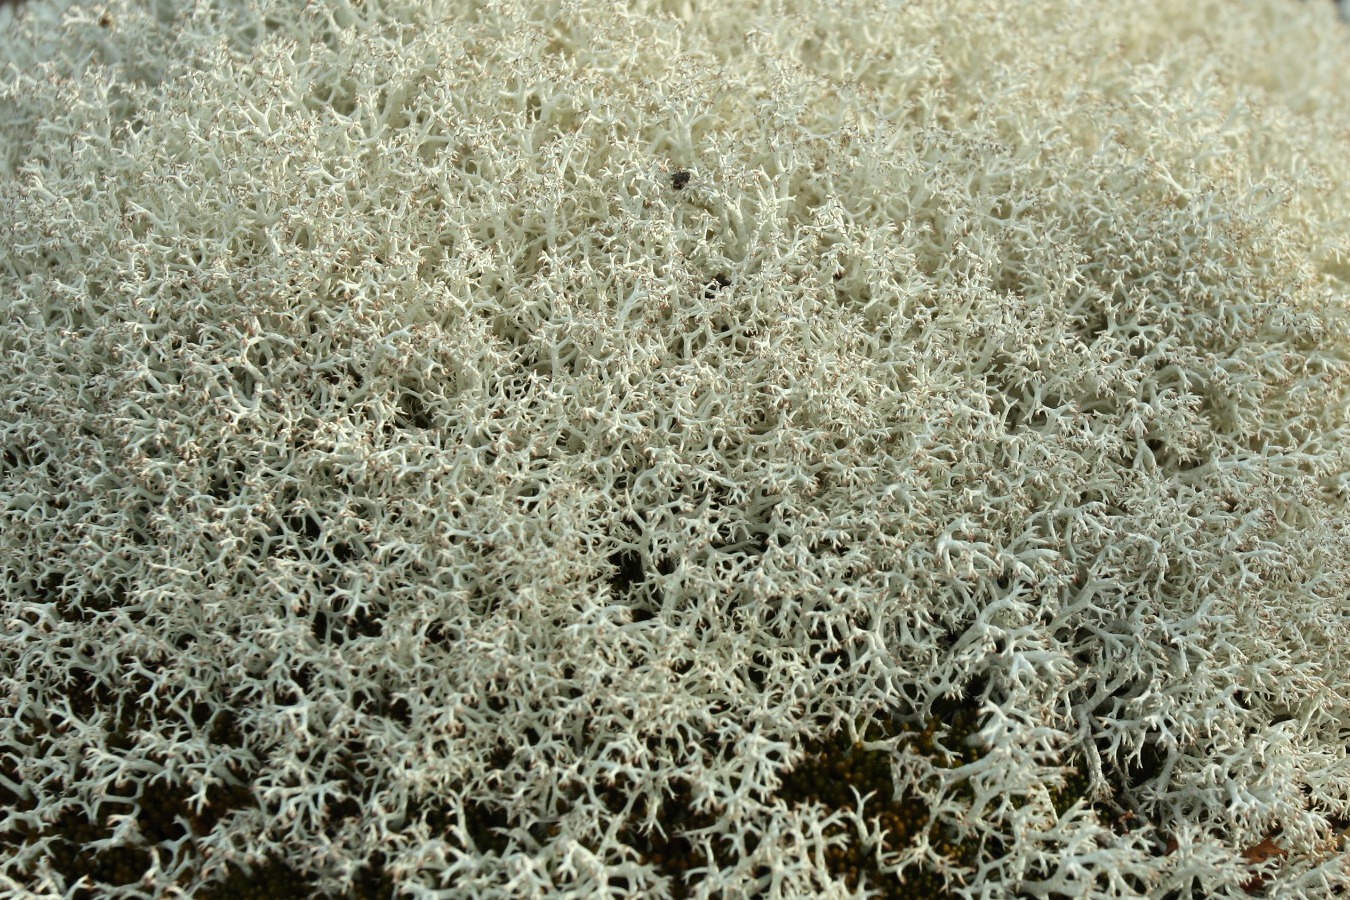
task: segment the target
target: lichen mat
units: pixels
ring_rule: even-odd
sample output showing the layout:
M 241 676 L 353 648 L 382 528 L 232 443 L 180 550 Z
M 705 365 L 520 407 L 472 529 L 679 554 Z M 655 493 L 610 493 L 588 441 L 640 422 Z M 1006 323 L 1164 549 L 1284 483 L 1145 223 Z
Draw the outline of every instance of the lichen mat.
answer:
M 0 896 L 26 898 L 312 897 L 503 898 L 1325 898 L 1345 895 L 1350 795 L 1347 219 L 1347 43 L 1329 3 L 1163 0 L 680 2 L 123 2 L 83 7 L 32 0 L 0 29 L 0 310 Z

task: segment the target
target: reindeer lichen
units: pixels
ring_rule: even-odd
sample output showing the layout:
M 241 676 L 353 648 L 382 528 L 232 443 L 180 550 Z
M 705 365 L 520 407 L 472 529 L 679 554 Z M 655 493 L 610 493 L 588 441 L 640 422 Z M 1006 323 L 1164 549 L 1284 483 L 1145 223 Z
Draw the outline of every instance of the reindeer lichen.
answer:
M 1266 0 L 719 0 L 162 0 L 31 0 L 0 13 L 0 623 L 0 895 L 29 898 L 292 897 L 1068 898 L 1332 897 L 1350 886 L 1344 837 L 1350 818 L 1350 363 L 1347 41 L 1330 5 Z

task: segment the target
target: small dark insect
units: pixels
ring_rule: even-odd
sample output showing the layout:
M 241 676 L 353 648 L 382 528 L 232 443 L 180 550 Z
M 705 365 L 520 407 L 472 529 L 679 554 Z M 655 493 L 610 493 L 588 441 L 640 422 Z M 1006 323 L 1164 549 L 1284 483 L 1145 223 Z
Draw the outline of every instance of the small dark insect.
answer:
M 98 23 L 100 27 L 107 28 L 111 27 L 113 20 L 111 15 L 105 12 L 100 17 Z
M 730 285 L 731 281 L 724 273 L 719 273 L 706 286 L 704 294 L 705 299 L 710 299 L 714 296 L 716 292 Z
M 672 185 L 675 190 L 681 190 L 688 184 L 691 178 L 691 174 L 687 171 L 682 171 L 673 172 L 672 179 Z

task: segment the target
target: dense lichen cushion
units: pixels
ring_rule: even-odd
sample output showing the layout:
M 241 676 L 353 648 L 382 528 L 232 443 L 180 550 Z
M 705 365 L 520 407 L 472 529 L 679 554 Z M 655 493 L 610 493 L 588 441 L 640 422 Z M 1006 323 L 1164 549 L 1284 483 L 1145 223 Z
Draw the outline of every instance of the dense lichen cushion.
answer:
M 25 897 L 309 896 L 508 897 L 1328 897 L 1350 885 L 1341 832 L 1350 819 L 1350 483 L 1346 41 L 1328 4 L 1202 0 L 840 0 L 134 3 L 68 7 L 38 0 L 13 12 L 0 37 L 0 311 L 0 894 Z

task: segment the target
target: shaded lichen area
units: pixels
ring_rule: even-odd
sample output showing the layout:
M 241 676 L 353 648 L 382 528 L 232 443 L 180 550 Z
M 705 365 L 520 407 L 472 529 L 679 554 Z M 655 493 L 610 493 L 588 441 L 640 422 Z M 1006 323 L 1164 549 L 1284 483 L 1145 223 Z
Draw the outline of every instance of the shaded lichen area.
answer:
M 325 892 L 303 846 L 246 864 L 231 862 L 202 878 L 212 854 L 208 841 L 236 816 L 269 808 L 256 780 L 270 762 L 227 707 L 173 697 L 165 666 L 148 658 L 126 660 L 115 683 L 73 667 L 64 683 L 65 708 L 21 715 L 11 732 L 19 741 L 0 741 L 0 802 L 16 825 L 0 833 L 0 855 L 29 859 L 32 875 L 46 869 L 59 875 L 71 900 L 94 900 L 112 889 L 150 883 L 159 872 L 178 870 L 181 888 L 207 900 L 246 898 L 361 900 L 407 895 L 386 858 L 377 853 L 357 867 L 345 893 Z M 801 810 L 813 806 L 827 838 L 824 865 L 830 878 L 851 892 L 879 898 L 955 898 L 966 884 L 960 875 L 1011 851 L 996 837 L 973 838 L 932 813 L 918 785 L 896 779 L 899 759 L 912 754 L 946 778 L 957 800 L 974 800 L 959 771 L 977 764 L 987 752 L 981 738 L 990 686 L 976 678 L 957 696 L 936 699 L 925 712 L 901 708 L 881 711 L 857 730 L 818 728 L 819 738 L 801 738 L 764 806 Z M 562 823 L 571 807 L 598 799 L 632 858 L 661 877 L 673 898 L 724 895 L 706 890 L 707 872 L 735 870 L 757 848 L 755 836 L 741 841 L 700 841 L 698 835 L 721 831 L 723 809 L 696 801 L 694 785 L 676 774 L 653 812 L 651 791 L 620 777 L 588 785 L 558 785 L 563 801 L 550 817 L 524 820 L 488 799 L 473 800 L 465 785 L 410 801 L 403 818 L 465 857 L 501 860 L 566 837 Z M 92 804 L 67 803 L 52 815 L 42 815 L 15 761 L 43 757 L 74 741 L 86 742 L 85 758 L 134 756 L 138 738 L 168 725 L 203 735 L 211 757 L 250 759 L 250 766 L 230 764 L 216 783 L 191 785 L 173 777 L 172 759 L 147 757 L 146 775 L 113 784 Z M 1056 817 L 1084 808 L 1116 836 L 1143 830 L 1160 858 L 1178 849 L 1164 823 L 1145 819 L 1130 799 L 1168 767 L 1167 752 L 1150 743 L 1124 769 L 1105 764 L 1102 784 L 1094 786 L 1083 758 L 1070 756 L 1060 768 L 1063 780 L 1044 785 Z M 332 751 L 344 790 L 321 803 L 328 838 L 367 814 L 359 798 L 371 794 L 370 748 L 349 740 Z M 105 601 L 55 602 L 60 622 L 85 625 L 118 608 L 123 598 L 114 590 Z M 1243 850 L 1253 868 L 1285 854 L 1279 833 Z M 505 774 L 524 748 L 502 741 L 486 763 L 489 770 Z M 407 726 L 410 714 L 404 702 L 380 701 L 374 713 Z M 644 887 L 618 874 L 606 885 L 611 896 L 640 896 Z M 641 582 L 641 566 L 616 558 L 616 582 Z M 896 869 L 882 864 L 923 843 L 930 853 Z M 1242 887 L 1252 896 L 1264 896 L 1268 878 L 1255 873 Z M 364 620 L 350 626 L 365 635 L 379 633 L 379 623 Z M 1172 890 L 1162 900 L 1193 900 L 1199 893 Z M 775 873 L 761 865 L 753 876 L 768 885 Z M 94 742 L 83 729 L 97 721 L 102 736 Z M 603 859 L 606 849 L 581 840 L 585 849 Z M 69 782 L 90 781 L 92 771 L 75 771 Z M 506 705 L 489 701 L 492 714 L 507 715 Z M 43 585 L 51 596 L 60 596 L 60 584 Z M 453 892 L 457 885 L 452 875 L 440 887 Z M 656 752 L 659 738 L 647 737 L 649 751 Z M 1350 821 L 1332 820 L 1342 834 Z M 747 690 L 763 689 L 753 676 Z
M 824 860 L 830 876 L 852 892 L 886 900 L 959 898 L 960 874 L 1008 851 L 996 841 L 981 844 L 931 814 L 915 785 L 895 781 L 897 754 L 914 754 L 948 774 L 978 762 L 985 752 L 980 741 L 983 684 L 974 683 L 961 696 L 937 700 L 925 716 L 896 709 L 877 716 L 855 736 L 841 730 L 802 742 L 769 803 L 824 808 L 829 847 Z M 0 853 L 38 857 L 70 886 L 70 900 L 95 900 L 108 888 L 147 882 L 153 870 L 177 865 L 187 886 L 208 857 L 198 844 L 231 815 L 263 806 L 247 771 L 238 768 L 233 779 L 197 793 L 166 778 L 148 778 L 98 802 L 95 817 L 71 808 L 37 826 L 0 832 Z M 716 830 L 722 810 L 695 802 L 691 784 L 675 777 L 649 827 L 648 793 L 620 779 L 561 791 L 572 803 L 593 792 L 618 824 L 618 836 L 642 864 L 663 876 L 672 898 L 698 897 L 705 871 L 734 869 L 739 861 L 730 841 L 699 845 L 691 836 Z M 348 891 L 337 895 L 320 890 L 301 850 L 289 859 L 273 856 L 251 865 L 230 864 L 193 895 L 207 900 L 321 898 L 332 900 L 371 900 L 405 895 L 380 854 L 357 868 Z M 560 837 L 560 816 L 528 822 L 516 821 L 495 803 L 419 799 L 408 804 L 406 821 L 426 824 L 429 835 L 470 856 L 505 858 L 524 840 L 539 848 Z M 1068 759 L 1061 783 L 1046 785 L 1056 816 L 1083 805 L 1117 835 L 1146 828 L 1160 857 L 1176 850 L 1164 827 L 1131 811 L 1130 792 L 1156 777 L 1165 764 L 1165 755 L 1151 747 L 1129 769 L 1106 771 L 1106 784 L 1094 789 L 1082 758 Z M 106 753 L 126 752 L 156 709 L 155 669 L 136 677 L 147 704 L 133 704 L 93 680 L 76 678 L 69 687 L 70 712 L 21 721 L 31 754 L 63 738 L 72 722 L 107 717 Z M 232 714 L 196 705 L 183 723 L 205 730 L 213 747 L 224 754 L 248 743 Z M 17 787 L 23 782 L 15 764 L 20 748 L 0 744 L 0 803 L 13 812 L 32 812 L 36 804 Z M 349 797 L 327 803 L 323 818 L 334 825 L 362 818 L 362 806 Z M 342 763 L 352 794 L 359 794 L 364 747 L 347 747 Z M 926 860 L 885 871 L 880 864 L 923 840 L 931 851 Z M 1274 836 L 1246 854 L 1253 866 L 1282 851 Z M 501 743 L 487 765 L 505 772 L 518 749 Z M 615 875 L 606 886 L 611 896 L 633 896 L 639 887 Z M 1263 896 L 1265 881 L 1256 876 L 1244 887 L 1252 896 Z M 766 886 L 774 873 L 762 865 L 753 873 Z M 1171 890 L 1164 900 L 1193 900 L 1193 895 Z M 954 776 L 956 796 L 971 799 Z M 739 849 L 753 854 L 753 837 Z M 454 891 L 453 877 L 441 887 Z
M 254 758 L 235 711 L 171 689 L 163 660 L 120 656 L 118 680 L 99 679 L 88 670 L 73 666 L 63 679 L 62 706 L 18 716 L 12 724 L 12 743 L 0 739 L 0 808 L 10 813 L 11 828 L 0 831 L 0 856 L 30 860 L 27 867 L 39 885 L 43 869 L 61 876 L 68 900 L 99 900 L 111 889 L 161 882 L 163 871 L 179 870 L 179 889 L 195 883 L 209 854 L 202 841 L 225 825 L 230 816 L 263 806 L 252 779 L 266 762 L 248 767 L 234 760 Z M 72 793 L 50 813 L 39 813 L 39 797 L 51 789 L 32 790 L 17 761 L 45 757 L 70 744 L 82 745 L 84 762 L 68 775 L 67 785 L 92 776 L 97 760 L 138 761 L 142 776 L 117 778 L 90 800 Z M 315 878 L 288 860 L 270 859 L 252 868 L 229 864 L 210 888 L 191 893 L 204 900 L 235 898 L 324 898 L 314 887 Z M 158 726 L 200 736 L 207 754 L 226 760 L 215 779 L 190 780 L 173 774 L 185 760 L 145 751 L 137 744 Z M 104 597 L 73 602 L 62 597 L 52 604 L 58 620 L 65 625 L 88 625 L 122 608 L 126 590 L 117 586 Z M 383 873 L 366 866 L 356 876 L 347 900 L 392 897 L 395 886 Z M 348 798 L 327 804 L 325 814 L 333 822 L 361 815 L 360 805 Z M 342 747 L 349 776 L 355 780 L 362 746 Z M 60 579 L 51 579 L 41 586 L 50 598 L 62 595 Z M 25 616 L 26 625 L 38 625 L 36 613 Z M 184 652 L 196 639 L 188 639 L 175 647 Z M 144 618 L 140 611 L 126 613 L 133 619 Z M 42 809 L 52 809 L 48 795 Z
M 927 757 L 938 767 L 952 768 L 975 761 L 981 752 L 973 739 L 981 724 L 977 705 L 969 696 L 937 704 L 928 718 L 894 716 L 873 723 L 853 741 L 844 732 L 803 744 L 799 761 L 784 773 L 775 799 L 794 807 L 815 803 L 838 814 L 827 827 L 832 846 L 825 859 L 830 875 L 847 886 L 881 898 L 955 898 L 947 879 L 931 867 L 916 865 L 898 873 L 881 871 L 878 850 L 893 854 L 925 835 L 932 847 L 959 867 L 972 865 L 983 850 L 933 821 L 918 794 L 892 779 L 892 750 L 867 748 L 887 743 Z M 17 853 L 44 845 L 46 865 L 76 887 L 67 895 L 74 900 L 95 900 L 102 886 L 128 886 L 143 881 L 151 870 L 185 857 L 171 849 L 185 843 L 191 848 L 229 815 L 260 803 L 244 772 L 236 783 L 217 786 L 194 798 L 188 787 L 150 778 L 123 797 L 111 796 L 97 806 L 97 816 L 68 811 L 38 827 L 0 833 L 0 852 Z M 675 779 L 676 790 L 665 796 L 656 816 L 657 829 L 639 826 L 647 811 L 636 787 L 617 781 L 591 787 L 621 823 L 620 837 L 644 863 L 666 876 L 673 898 L 693 897 L 706 867 L 729 868 L 738 863 L 730 844 L 714 843 L 711 860 L 688 836 L 717 825 L 719 810 L 697 807 L 689 785 Z M 505 855 L 522 829 L 540 846 L 560 836 L 557 821 L 514 822 L 498 806 L 473 801 L 461 807 L 436 801 L 413 803 L 408 820 L 425 822 L 433 834 L 469 853 Z M 318 890 L 301 859 L 273 858 L 251 866 L 230 865 L 199 897 L 208 900 L 333 897 Z M 126 749 L 150 708 L 118 703 L 100 686 L 76 683 L 70 689 L 73 716 L 87 720 L 104 711 L 116 723 L 106 739 L 109 752 Z M 343 899 L 390 898 L 401 893 L 379 857 L 359 869 Z M 213 743 L 223 749 L 241 746 L 245 740 L 231 716 L 196 710 Z M 1 747 L 0 803 L 23 812 L 25 798 L 9 786 L 18 784 L 14 747 Z M 1088 799 L 1088 778 L 1075 768 L 1076 775 L 1052 792 L 1057 813 Z M 59 738 L 64 727 L 37 719 L 27 722 L 34 746 Z M 348 798 L 329 805 L 325 817 L 334 822 L 361 816 L 361 808 Z M 880 826 L 881 848 L 851 823 L 863 818 Z M 513 756 L 513 748 L 502 745 L 489 764 L 504 770 Z M 617 896 L 632 888 L 618 876 L 607 886 Z M 199 862 L 188 852 L 184 874 L 191 874 Z M 755 873 L 767 884 L 773 873 L 765 868 Z M 129 816 L 136 825 L 129 832 L 124 826 Z M 356 780 L 356 760 L 352 759 L 350 776 Z

